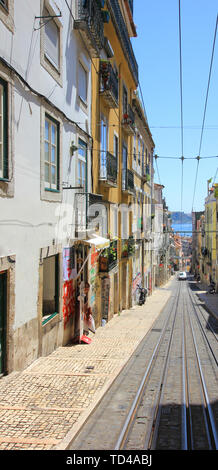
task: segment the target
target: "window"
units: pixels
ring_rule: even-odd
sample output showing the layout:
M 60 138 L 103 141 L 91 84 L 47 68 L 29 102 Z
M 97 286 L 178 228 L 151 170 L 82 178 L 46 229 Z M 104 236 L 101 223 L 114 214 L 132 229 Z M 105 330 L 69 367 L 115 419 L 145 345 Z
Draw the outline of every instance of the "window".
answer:
M 78 91 L 80 99 L 86 104 L 87 102 L 87 98 L 88 80 L 88 74 L 86 70 L 83 65 L 79 61 L 79 68 L 78 79 L 79 77 L 78 86 Z
M 119 157 L 118 159 L 119 155 L 119 144 L 118 137 L 115 133 L 114 135 L 114 156 L 115 156 L 117 160 L 117 164 L 119 159 Z
M 145 171 L 145 161 L 144 146 L 144 142 L 142 142 L 142 173 L 144 177 Z
M 138 164 L 139 166 L 141 162 L 140 157 L 140 153 L 141 143 L 140 138 L 138 138 Z
M 136 136 L 134 133 L 134 148 L 133 153 L 134 157 L 134 161 L 136 161 Z
M 103 116 L 102 115 L 101 122 L 101 130 L 100 128 L 101 136 L 100 155 L 100 176 L 103 178 L 107 178 L 107 160 L 108 140 L 108 124 L 106 118 Z
M 127 189 L 127 147 L 124 143 L 122 149 L 122 189 L 125 190 Z
M 0 78 L 0 178 L 3 179 L 7 179 L 8 177 L 8 149 L 7 145 L 8 137 L 8 131 L 7 127 L 8 127 L 7 104 L 7 83 Z
M 80 138 L 79 140 L 78 159 L 78 164 L 77 181 L 79 186 L 82 186 L 87 192 L 87 144 L 83 141 Z
M 55 255 L 43 259 L 43 302 L 42 309 L 43 323 L 44 323 L 55 314 L 59 313 L 59 255 Z
M 44 25 L 45 33 L 45 37 L 44 52 L 46 59 L 48 59 L 51 64 L 58 70 L 59 70 L 60 66 L 60 31 L 57 25 L 53 19 L 47 19 L 43 20 L 45 21 L 45 27 Z M 47 9 L 45 8 L 43 12 L 43 16 L 51 16 Z
M 7 11 L 8 9 L 8 0 L 0 0 L 0 5 L 2 5 Z
M 118 235 L 118 209 L 115 207 L 113 210 L 113 234 L 116 238 Z
M 128 114 L 128 96 L 127 91 L 125 86 L 123 86 L 123 114 Z
M 46 114 L 45 119 L 44 146 L 44 179 L 45 189 L 50 190 L 54 190 L 59 191 L 59 123 L 52 118 Z

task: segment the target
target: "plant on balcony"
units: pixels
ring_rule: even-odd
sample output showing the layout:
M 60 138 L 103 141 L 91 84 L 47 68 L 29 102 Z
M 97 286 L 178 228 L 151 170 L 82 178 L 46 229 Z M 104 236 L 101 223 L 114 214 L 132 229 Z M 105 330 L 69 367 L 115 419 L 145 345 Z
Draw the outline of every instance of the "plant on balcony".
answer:
M 127 241 L 123 241 L 122 244 L 122 257 L 128 257 L 128 241 L 126 240 Z
M 99 3 L 100 8 L 104 8 L 105 0 L 97 0 L 98 5 Z
M 135 241 L 133 237 L 134 236 L 130 236 L 128 242 L 128 252 L 129 256 L 133 256 L 131 255 L 135 254 Z
M 117 241 L 113 241 L 109 244 L 111 245 L 101 253 L 103 254 L 99 257 L 99 270 L 103 272 L 107 272 L 109 270 L 113 267 L 114 267 L 117 261 Z
M 135 124 L 129 115 L 130 114 L 125 113 L 124 112 L 123 117 L 122 123 L 125 125 L 131 125 L 134 129 L 135 125 Z
M 104 23 L 109 23 L 110 19 L 110 15 L 108 11 L 107 10 L 103 10 L 102 13 L 102 18 Z
M 123 116 L 123 123 L 126 124 L 131 124 L 131 121 L 128 114 L 126 113 L 124 113 Z
M 110 65 L 108 61 L 103 61 L 102 59 L 101 64 L 101 76 L 103 81 L 104 89 L 106 89 L 108 88 L 108 84 L 110 77 Z

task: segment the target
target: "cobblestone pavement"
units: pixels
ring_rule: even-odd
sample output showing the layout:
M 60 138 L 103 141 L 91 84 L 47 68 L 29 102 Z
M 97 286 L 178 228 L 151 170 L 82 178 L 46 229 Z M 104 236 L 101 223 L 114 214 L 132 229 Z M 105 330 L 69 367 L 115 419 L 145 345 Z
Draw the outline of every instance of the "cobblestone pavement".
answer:
M 0 380 L 0 450 L 43 450 L 66 449 L 69 443 L 109 388 L 155 320 L 158 316 L 171 295 L 171 280 L 164 287 L 156 289 L 143 306 L 123 311 L 104 326 L 97 329 L 95 334 L 89 334 L 92 340 L 91 344 L 79 344 L 60 347 L 47 357 L 40 357 L 22 372 L 14 372 Z
M 208 289 L 209 289 L 207 285 L 202 283 L 197 283 L 196 288 L 197 288 L 197 292 L 196 292 L 200 300 L 204 303 L 214 316 L 218 319 L 218 294 L 210 294 L 208 293 Z

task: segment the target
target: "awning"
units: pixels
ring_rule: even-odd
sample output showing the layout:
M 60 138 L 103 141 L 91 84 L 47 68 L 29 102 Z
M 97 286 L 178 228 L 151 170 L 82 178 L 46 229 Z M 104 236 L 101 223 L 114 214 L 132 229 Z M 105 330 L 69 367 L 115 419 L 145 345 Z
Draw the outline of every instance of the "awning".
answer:
M 101 250 L 109 247 L 110 245 L 110 240 L 102 237 L 97 236 L 94 238 L 90 239 L 82 240 L 83 243 L 90 245 L 94 245 L 97 250 Z

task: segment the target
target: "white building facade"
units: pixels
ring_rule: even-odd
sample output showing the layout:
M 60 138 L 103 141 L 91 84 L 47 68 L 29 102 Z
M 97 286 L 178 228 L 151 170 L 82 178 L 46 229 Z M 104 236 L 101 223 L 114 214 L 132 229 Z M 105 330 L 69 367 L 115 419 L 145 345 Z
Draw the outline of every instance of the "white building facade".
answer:
M 91 159 L 92 139 L 90 133 L 91 111 L 91 58 L 81 33 L 75 29 L 76 2 L 60 0 L 0 0 L 0 215 L 0 321 L 1 325 L 0 350 L 0 374 L 24 368 L 39 356 L 48 354 L 58 346 L 67 343 L 72 336 L 73 318 L 76 302 L 75 286 L 71 285 L 69 270 L 63 280 L 63 250 L 65 246 L 72 247 L 68 253 L 70 261 L 69 266 L 70 274 L 75 268 L 75 262 L 80 267 L 86 255 L 84 245 L 77 247 L 75 241 L 78 226 L 76 204 L 78 193 L 91 193 Z M 73 303 L 70 309 L 64 303 L 66 291 Z

